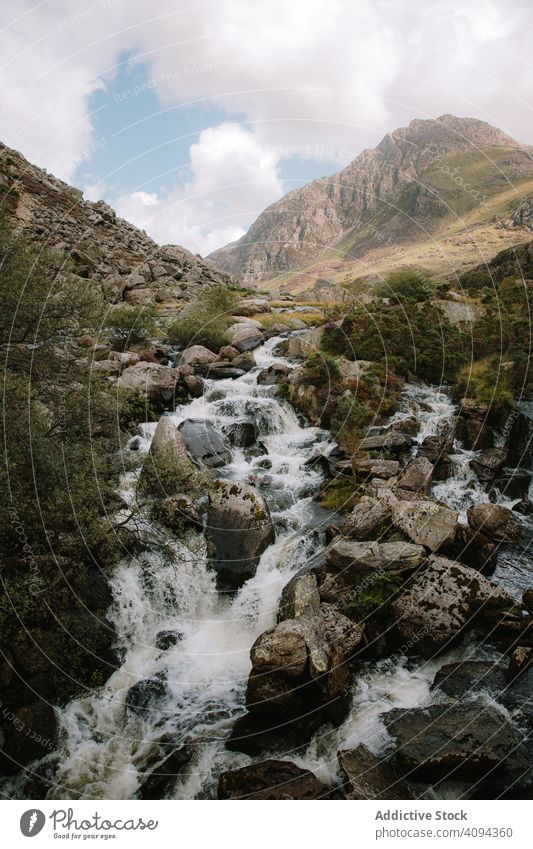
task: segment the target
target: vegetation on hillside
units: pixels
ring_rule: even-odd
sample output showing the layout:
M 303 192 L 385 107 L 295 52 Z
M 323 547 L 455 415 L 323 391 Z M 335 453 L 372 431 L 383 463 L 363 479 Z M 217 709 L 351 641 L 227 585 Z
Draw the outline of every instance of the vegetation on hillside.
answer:
M 226 287 L 213 287 L 182 316 L 175 319 L 168 331 L 168 338 L 170 343 L 184 348 L 194 345 L 202 345 L 216 353 L 223 346 L 229 343 L 225 331 L 233 323 L 232 311 L 240 298 L 239 291 Z

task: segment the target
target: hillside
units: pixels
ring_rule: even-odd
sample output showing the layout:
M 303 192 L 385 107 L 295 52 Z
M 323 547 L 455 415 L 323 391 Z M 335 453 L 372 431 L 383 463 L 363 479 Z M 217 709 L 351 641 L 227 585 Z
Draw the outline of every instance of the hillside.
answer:
M 111 301 L 124 301 L 130 304 L 156 304 L 160 310 L 172 308 L 183 301 L 195 300 L 204 288 L 231 281 L 229 275 L 216 269 L 213 264 L 176 245 L 160 247 L 145 233 L 117 216 L 113 209 L 102 201 L 95 203 L 84 201 L 81 192 L 30 163 L 18 152 L 0 144 L 0 208 L 7 216 L 12 227 L 25 233 L 32 242 L 50 250 L 57 256 L 58 266 L 67 265 L 77 276 L 88 279 Z
M 339 284 L 347 275 L 352 279 L 389 270 L 392 263 L 421 263 L 444 275 L 459 264 L 472 265 L 508 246 L 524 241 L 533 226 L 530 214 L 513 220 L 514 209 L 533 193 L 533 166 L 531 151 L 497 129 L 481 121 L 445 115 L 435 120 L 417 120 L 385 137 L 374 150 L 366 150 L 340 173 L 315 181 L 285 196 L 262 213 L 241 240 L 210 255 L 219 267 L 268 288 L 297 291 L 312 287 L 318 276 Z

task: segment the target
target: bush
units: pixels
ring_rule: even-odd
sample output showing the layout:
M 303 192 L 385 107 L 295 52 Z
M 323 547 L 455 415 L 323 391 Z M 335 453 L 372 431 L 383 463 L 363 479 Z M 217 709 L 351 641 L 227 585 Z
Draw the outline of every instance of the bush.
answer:
M 357 448 L 366 428 L 372 420 L 374 414 L 371 408 L 363 404 L 356 398 L 343 396 L 336 401 L 335 409 L 330 418 L 330 425 L 332 432 L 339 443 L 349 454 L 354 453 Z
M 322 388 L 338 381 L 341 376 L 341 371 L 335 358 L 330 354 L 317 352 L 310 355 L 307 359 L 304 365 L 305 371 L 302 381 L 305 385 L 312 385 L 318 388 Z
M 405 269 L 392 272 L 386 277 L 384 282 L 378 289 L 378 294 L 382 297 L 390 298 L 401 302 L 405 301 L 418 302 L 426 301 L 432 298 L 434 294 L 435 288 L 423 271 L 419 269 Z
M 239 299 L 239 292 L 226 287 L 214 287 L 208 291 L 188 314 L 182 318 L 178 317 L 171 325 L 168 332 L 168 339 L 171 344 L 184 348 L 194 345 L 203 345 L 216 354 L 222 346 L 229 344 L 225 331 L 233 321 L 231 313 Z
M 155 317 L 155 311 L 153 307 L 130 306 L 124 305 L 113 308 L 105 317 L 104 331 L 109 335 L 111 345 L 114 350 L 123 351 L 137 344 L 152 341 L 158 332 Z

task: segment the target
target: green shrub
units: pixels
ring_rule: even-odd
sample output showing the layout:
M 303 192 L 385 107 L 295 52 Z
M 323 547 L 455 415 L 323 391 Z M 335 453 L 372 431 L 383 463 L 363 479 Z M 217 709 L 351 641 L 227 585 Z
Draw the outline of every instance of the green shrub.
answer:
M 337 382 L 341 376 L 341 371 L 335 358 L 330 354 L 317 352 L 310 355 L 307 359 L 304 365 L 305 370 L 302 381 L 305 385 L 312 385 L 318 388 L 321 388 Z
M 137 344 L 152 341 L 157 333 L 157 327 L 155 319 L 155 312 L 154 307 L 121 305 L 110 310 L 106 316 L 103 330 L 109 335 L 111 345 L 114 350 L 123 351 Z
M 186 316 L 178 317 L 171 325 L 168 331 L 168 339 L 171 344 L 184 348 L 194 345 L 202 345 L 216 353 L 223 346 L 229 344 L 225 331 L 233 321 L 232 316 L 232 311 L 239 300 L 240 291 L 224 287 L 214 287 L 206 292 L 202 298 Z
M 348 397 L 342 396 L 337 401 L 330 419 L 330 427 L 333 434 L 341 446 L 351 455 L 356 449 L 364 431 L 373 418 L 374 414 L 371 408 L 362 403 L 354 396 Z
M 414 268 L 394 271 L 389 274 L 385 279 L 384 283 L 378 288 L 378 294 L 382 297 L 390 298 L 401 302 L 405 301 L 418 302 L 426 301 L 432 298 L 436 287 L 430 281 L 425 272 L 419 269 Z

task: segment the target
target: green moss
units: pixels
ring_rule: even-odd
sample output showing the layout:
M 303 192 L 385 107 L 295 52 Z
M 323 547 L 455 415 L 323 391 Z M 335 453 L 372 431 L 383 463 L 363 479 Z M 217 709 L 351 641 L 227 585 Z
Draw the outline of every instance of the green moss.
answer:
M 353 598 L 344 608 L 343 613 L 356 621 L 360 621 L 370 616 L 385 605 L 390 603 L 403 585 L 403 580 L 402 576 L 392 572 L 380 572 L 370 579 L 359 589 L 355 589 Z

